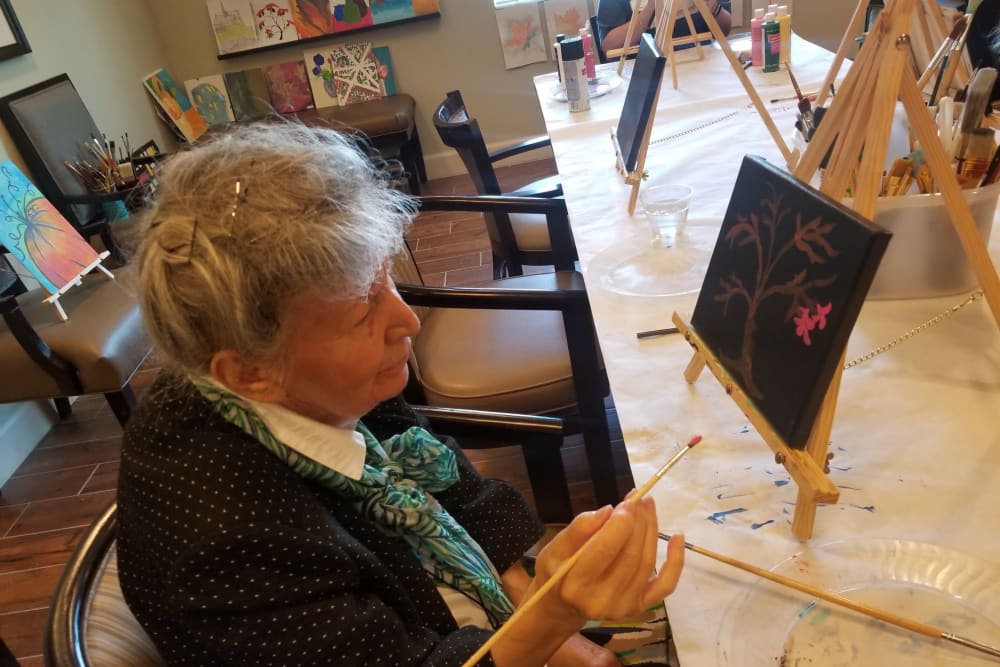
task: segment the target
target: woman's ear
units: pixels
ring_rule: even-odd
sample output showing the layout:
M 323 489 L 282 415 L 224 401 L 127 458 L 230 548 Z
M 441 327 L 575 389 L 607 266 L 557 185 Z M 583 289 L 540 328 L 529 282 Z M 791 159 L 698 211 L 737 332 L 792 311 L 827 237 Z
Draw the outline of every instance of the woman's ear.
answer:
M 284 394 L 276 372 L 269 366 L 248 362 L 236 350 L 226 349 L 215 353 L 210 362 L 210 373 L 213 379 L 240 396 L 259 402 L 277 402 Z

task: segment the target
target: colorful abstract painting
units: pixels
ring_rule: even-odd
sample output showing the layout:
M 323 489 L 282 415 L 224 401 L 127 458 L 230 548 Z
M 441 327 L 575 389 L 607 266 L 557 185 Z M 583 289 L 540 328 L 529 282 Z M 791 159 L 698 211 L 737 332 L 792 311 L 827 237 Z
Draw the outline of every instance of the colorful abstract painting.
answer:
M 555 42 L 555 36 L 562 33 L 568 37 L 577 35 L 582 28 L 588 25 L 589 17 L 586 0 L 545 0 L 544 5 L 546 24 L 551 41 Z
M 205 120 L 191 103 L 187 95 L 166 70 L 159 69 L 143 79 L 144 86 L 157 103 L 181 133 L 187 141 L 194 141 L 203 135 L 207 129 L 207 124 Z
M 890 236 L 853 212 L 760 158 L 749 156 L 744 159 L 692 317 L 692 326 L 767 420 L 790 447 L 804 448 Z
M 376 62 L 377 69 L 382 88 L 383 95 L 396 95 L 397 88 L 390 55 L 389 47 L 375 47 L 373 51 Z
M 184 83 L 190 100 L 209 126 L 220 126 L 235 120 L 230 104 L 224 81 L 222 75 L 217 74 L 189 80 Z
M 235 72 L 226 73 L 223 76 L 230 99 L 234 115 L 237 121 L 248 120 L 260 118 L 272 112 L 272 107 L 267 83 L 261 68 L 254 68 Z
M 245 50 L 258 46 L 252 7 L 248 0 L 207 0 L 207 6 L 210 19 L 217 43 L 219 53 L 223 54 Z
M 334 19 L 330 0 L 289 0 L 294 24 L 298 34 L 301 39 L 332 34 L 334 30 Z
M 24 266 L 49 294 L 54 294 L 75 280 L 82 271 L 98 260 L 98 254 L 9 159 L 0 165 L 0 241 Z
M 515 5 L 495 10 L 504 60 L 507 70 L 547 60 L 549 51 L 543 35 L 539 11 L 537 3 Z
M 335 32 L 345 32 L 371 26 L 373 22 L 372 12 L 369 6 L 369 0 L 331 0 L 333 15 L 334 28 Z
M 251 0 L 251 4 L 257 37 L 257 47 L 285 44 L 299 40 L 299 36 L 294 23 L 291 9 L 290 0 Z
M 265 66 L 263 69 L 273 107 L 278 113 L 294 113 L 314 106 L 309 80 L 306 73 L 305 64 L 300 60 Z
M 311 92 L 316 108 L 325 108 L 339 105 L 334 75 L 333 60 L 327 47 L 312 49 L 307 49 L 303 56 Z
M 331 48 L 331 55 L 338 100 L 341 106 L 379 99 L 383 98 L 383 89 L 371 43 L 338 45 Z
M 370 0 L 370 8 L 372 12 L 373 23 L 377 25 L 414 18 L 415 14 L 412 0 Z

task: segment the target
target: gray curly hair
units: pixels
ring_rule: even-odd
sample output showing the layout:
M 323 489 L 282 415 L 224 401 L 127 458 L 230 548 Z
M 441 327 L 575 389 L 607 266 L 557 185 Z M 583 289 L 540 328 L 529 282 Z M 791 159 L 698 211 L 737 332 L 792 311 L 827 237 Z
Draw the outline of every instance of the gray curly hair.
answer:
M 333 130 L 285 122 L 241 126 L 169 159 L 159 172 L 156 200 L 146 215 L 137 256 L 139 297 L 147 329 L 165 360 L 183 373 L 205 374 L 216 351 L 232 348 L 247 360 L 280 361 L 283 307 L 293 296 L 314 291 L 333 301 L 366 297 L 382 266 L 403 247 L 403 234 L 416 210 L 413 199 L 389 188 L 383 174 L 373 166 L 351 138 Z

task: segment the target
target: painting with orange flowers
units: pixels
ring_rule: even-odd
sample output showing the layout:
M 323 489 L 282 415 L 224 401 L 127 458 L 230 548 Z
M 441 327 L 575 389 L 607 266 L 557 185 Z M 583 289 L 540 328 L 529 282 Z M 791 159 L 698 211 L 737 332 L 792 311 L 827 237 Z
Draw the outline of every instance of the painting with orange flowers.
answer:
M 511 69 L 534 63 L 546 61 L 550 50 L 545 42 L 537 3 L 528 3 L 497 9 L 496 14 L 501 46 L 506 68 Z
M 18 259 L 47 292 L 54 294 L 76 280 L 78 276 L 98 261 L 99 255 L 10 160 L 0 163 L 0 237 L 4 246 Z
M 586 0 L 545 0 L 544 5 L 545 16 L 548 33 L 554 42 L 556 35 L 563 34 L 568 37 L 577 35 L 581 28 L 589 24 L 589 13 Z

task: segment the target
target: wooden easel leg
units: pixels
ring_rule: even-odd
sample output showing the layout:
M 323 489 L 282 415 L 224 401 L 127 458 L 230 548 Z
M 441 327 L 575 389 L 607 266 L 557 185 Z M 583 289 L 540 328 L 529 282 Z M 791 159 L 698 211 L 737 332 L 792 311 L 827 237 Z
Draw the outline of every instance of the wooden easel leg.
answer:
M 689 383 L 694 383 L 698 379 L 702 372 L 706 367 L 706 357 L 699 351 L 695 351 L 694 355 L 684 371 L 685 380 Z
M 624 43 L 622 49 L 617 70 L 618 76 L 622 75 L 629 51 L 632 38 L 638 25 L 640 13 L 640 9 L 638 6 L 633 13 L 627 29 Z M 647 2 L 653 2 L 656 0 L 647 0 Z
M 830 437 L 843 370 L 844 355 L 842 355 L 836 373 L 832 379 L 822 406 L 818 414 L 811 434 L 806 446 L 806 452 L 823 471 L 826 466 Z M 792 532 L 799 540 L 807 540 L 812 536 L 817 508 L 816 494 L 813 489 L 800 487 L 792 523 Z
M 656 31 L 657 35 L 656 40 L 661 51 L 665 54 L 669 61 L 671 69 L 672 83 L 675 90 L 678 88 L 678 79 L 675 53 L 673 47 L 673 43 L 672 36 L 676 21 L 676 4 L 677 0 L 669 0 L 666 9 L 658 21 Z
M 698 32 L 695 27 L 689 10 L 686 3 L 683 3 L 681 7 L 688 29 L 690 35 L 694 37 L 698 35 Z M 699 60 L 704 60 L 704 54 L 702 48 L 700 38 L 694 42 L 697 55 Z
M 651 133 L 655 117 L 655 111 L 658 101 L 662 84 L 662 79 L 656 83 L 656 90 L 653 100 L 652 111 L 649 116 L 640 146 L 637 158 L 637 162 L 634 173 L 630 174 L 626 182 L 630 182 L 632 189 L 630 196 L 628 207 L 628 211 L 630 216 L 634 214 L 635 207 L 639 190 L 645 171 L 645 161 L 651 139 Z

